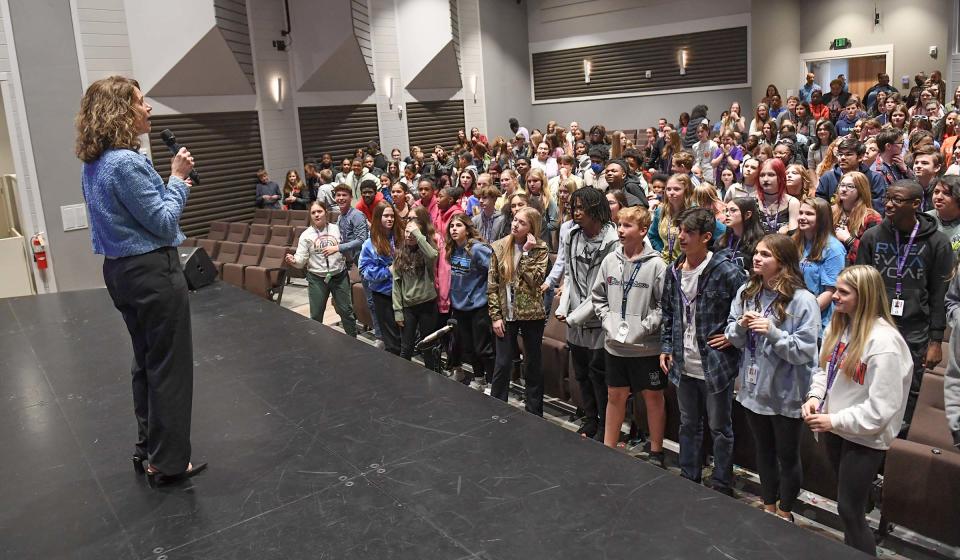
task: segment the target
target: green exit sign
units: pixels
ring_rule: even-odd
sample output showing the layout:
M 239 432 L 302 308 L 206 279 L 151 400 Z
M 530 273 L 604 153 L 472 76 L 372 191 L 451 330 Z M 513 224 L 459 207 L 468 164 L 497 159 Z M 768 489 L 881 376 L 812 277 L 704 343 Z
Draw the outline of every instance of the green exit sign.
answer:
M 837 38 L 833 40 L 831 45 L 831 49 L 845 49 L 851 47 L 851 41 L 847 38 Z

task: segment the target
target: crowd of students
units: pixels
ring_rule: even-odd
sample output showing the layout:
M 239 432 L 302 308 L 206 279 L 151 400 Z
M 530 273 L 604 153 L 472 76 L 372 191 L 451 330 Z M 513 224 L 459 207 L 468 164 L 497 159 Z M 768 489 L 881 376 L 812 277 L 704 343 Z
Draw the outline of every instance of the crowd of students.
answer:
M 542 339 L 549 313 L 566 323 L 567 343 L 583 401 L 581 434 L 617 448 L 628 396 L 636 393 L 646 406 L 650 460 L 663 465 L 666 384 L 676 384 L 681 416 L 679 463 L 683 477 L 700 482 L 704 417 L 713 439 L 712 488 L 733 495 L 733 437 L 754 437 L 764 508 L 790 520 L 801 487 L 800 436 L 805 428 L 822 434 L 839 478 L 839 506 L 847 544 L 873 554 L 876 550 L 864 513 L 870 488 L 892 439 L 907 435 L 924 371 L 939 365 L 947 319 L 960 305 L 960 277 L 953 273 L 960 242 L 960 181 L 955 164 L 959 91 L 945 108 L 939 77 L 902 99 L 884 75 L 862 100 L 838 78 L 824 95 L 811 76 L 784 108 L 773 85 L 748 124 L 736 102 L 713 124 L 700 104 L 674 126 L 665 117 L 636 141 L 596 124 L 586 131 L 573 121 L 566 130 L 554 122 L 531 132 L 511 118 L 512 137 L 489 140 L 478 130 L 460 131 L 453 151 L 436 145 L 429 156 L 415 146 L 407 159 L 395 148 L 388 159 L 374 141 L 337 167 L 329 154 L 305 167 L 306 182 L 292 169 L 282 190 L 263 173 L 257 186 L 258 206 L 308 207 L 313 221 L 286 262 L 307 269 L 311 316 L 320 321 L 329 295 L 348 335 L 357 335 L 347 271 L 358 266 L 380 346 L 410 360 L 419 341 L 455 318 L 454 334 L 444 349 L 455 379 L 489 386 L 492 396 L 506 401 L 512 372 L 522 364 L 527 412 L 543 415 Z M 948 372 L 946 403 L 951 430 L 960 443 L 960 382 Z M 751 435 L 734 434 L 731 413 L 734 398 L 746 409 Z M 426 367 L 437 368 L 438 350 L 424 350 Z M 460 366 L 470 362 L 475 381 Z

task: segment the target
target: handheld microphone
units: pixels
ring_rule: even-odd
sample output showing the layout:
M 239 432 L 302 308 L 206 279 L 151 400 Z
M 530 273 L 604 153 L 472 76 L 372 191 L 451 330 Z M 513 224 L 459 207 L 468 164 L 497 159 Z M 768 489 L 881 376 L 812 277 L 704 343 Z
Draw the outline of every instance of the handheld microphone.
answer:
M 446 336 L 456 327 L 457 323 L 456 319 L 449 319 L 446 326 L 430 334 L 418 343 L 416 347 L 418 350 L 433 343 Z
M 181 146 L 177 143 L 175 134 L 169 129 L 164 129 L 161 133 L 161 138 L 172 154 L 175 155 L 179 152 Z M 192 181 L 194 185 L 198 185 L 200 181 L 199 175 L 195 169 L 192 169 L 189 175 L 189 177 Z

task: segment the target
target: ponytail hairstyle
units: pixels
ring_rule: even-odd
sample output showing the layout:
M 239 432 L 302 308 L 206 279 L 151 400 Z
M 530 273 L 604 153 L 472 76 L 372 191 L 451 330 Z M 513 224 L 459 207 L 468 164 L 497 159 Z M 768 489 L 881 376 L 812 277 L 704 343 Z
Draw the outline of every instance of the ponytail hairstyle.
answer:
M 799 266 L 800 254 L 794 241 L 788 236 L 776 232 L 763 237 L 757 245 L 763 244 L 772 254 L 779 266 L 779 272 L 773 282 L 773 289 L 777 294 L 773 303 L 774 315 L 781 324 L 787 317 L 786 310 L 793 298 L 796 291 L 807 289 Z M 762 275 L 754 272 L 750 276 L 742 293 L 742 304 L 746 307 L 747 300 L 754 299 L 755 307 L 759 308 L 760 294 L 764 288 Z

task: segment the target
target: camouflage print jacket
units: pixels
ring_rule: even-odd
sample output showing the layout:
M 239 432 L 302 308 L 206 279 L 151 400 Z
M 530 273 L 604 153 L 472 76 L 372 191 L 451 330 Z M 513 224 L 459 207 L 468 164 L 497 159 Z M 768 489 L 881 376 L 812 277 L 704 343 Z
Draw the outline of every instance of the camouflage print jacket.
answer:
M 540 290 L 546 276 L 548 264 L 548 251 L 545 243 L 541 240 L 527 254 L 520 257 L 512 278 L 504 278 L 503 271 L 508 248 L 513 242 L 513 237 L 508 235 L 492 244 L 493 252 L 489 268 L 487 292 L 489 313 L 492 321 L 508 319 L 507 303 L 508 286 L 512 286 L 513 298 L 513 309 L 512 320 L 544 320 L 546 316 L 543 297 Z

